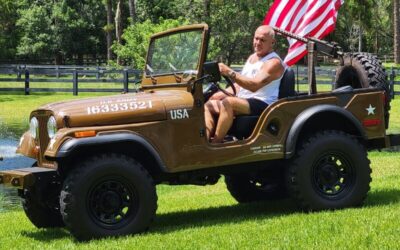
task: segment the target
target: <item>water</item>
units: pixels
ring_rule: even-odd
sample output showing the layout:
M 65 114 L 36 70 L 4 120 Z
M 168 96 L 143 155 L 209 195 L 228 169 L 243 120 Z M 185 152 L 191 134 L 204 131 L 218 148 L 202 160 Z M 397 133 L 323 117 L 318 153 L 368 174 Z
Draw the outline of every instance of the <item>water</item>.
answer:
M 0 171 L 21 168 L 26 167 L 30 167 L 35 162 L 33 159 L 22 156 L 15 153 L 17 147 L 19 142 L 17 139 L 10 137 L 7 138 L 0 138 L 0 156 L 3 157 L 3 161 L 0 161 Z M 2 212 L 13 209 L 21 207 L 21 199 L 17 195 L 17 189 L 13 188 L 6 187 L 0 184 L 0 212 Z

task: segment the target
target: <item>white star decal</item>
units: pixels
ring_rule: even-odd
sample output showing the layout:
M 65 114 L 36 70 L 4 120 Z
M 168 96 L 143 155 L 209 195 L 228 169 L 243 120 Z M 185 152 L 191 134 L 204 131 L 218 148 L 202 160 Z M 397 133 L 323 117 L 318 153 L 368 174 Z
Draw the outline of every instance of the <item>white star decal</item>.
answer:
M 366 109 L 368 113 L 368 115 L 374 115 L 375 113 L 375 111 L 376 107 L 372 107 L 371 103 L 367 109 L 366 107 Z

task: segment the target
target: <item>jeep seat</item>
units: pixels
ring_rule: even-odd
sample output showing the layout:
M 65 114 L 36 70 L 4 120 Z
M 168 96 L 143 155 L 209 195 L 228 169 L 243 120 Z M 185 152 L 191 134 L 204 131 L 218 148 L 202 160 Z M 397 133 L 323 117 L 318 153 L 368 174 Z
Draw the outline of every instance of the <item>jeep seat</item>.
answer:
M 246 138 L 250 136 L 259 118 L 259 115 L 254 116 L 247 115 L 237 116 L 234 120 L 232 125 L 227 135 L 232 135 L 241 140 Z M 295 78 L 294 71 L 289 67 L 287 67 L 283 76 L 280 83 L 279 92 L 279 99 L 295 95 Z

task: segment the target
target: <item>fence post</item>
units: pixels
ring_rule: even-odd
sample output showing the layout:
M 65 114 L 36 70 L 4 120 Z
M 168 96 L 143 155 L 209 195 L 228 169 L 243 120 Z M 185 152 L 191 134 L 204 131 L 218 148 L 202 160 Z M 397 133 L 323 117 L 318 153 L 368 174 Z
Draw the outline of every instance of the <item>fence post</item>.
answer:
M 20 80 L 21 78 L 21 74 L 22 68 L 19 64 L 17 67 L 17 80 Z
M 30 93 L 30 77 L 29 70 L 27 69 L 25 69 L 25 87 L 24 89 L 25 95 L 29 95 Z
M 332 70 L 332 81 L 331 86 L 332 84 L 331 89 L 332 90 L 336 89 L 335 88 L 335 84 L 336 74 L 336 70 Z
M 78 95 L 78 73 L 76 69 L 73 72 L 73 95 L 76 96 Z
M 123 72 L 123 79 L 124 91 L 125 93 L 129 92 L 128 84 L 129 82 L 129 76 L 128 69 L 124 69 Z
M 100 68 L 98 65 L 96 68 L 97 72 L 96 73 L 96 78 L 97 80 L 100 79 Z
M 389 92 L 390 92 L 389 94 L 392 100 L 393 99 L 395 98 L 394 87 L 395 87 L 394 84 L 395 76 L 396 74 L 392 66 L 391 69 L 390 77 L 389 88 Z
M 56 72 L 57 70 L 56 75 L 57 79 L 59 79 L 60 75 L 59 68 L 58 64 L 56 67 Z

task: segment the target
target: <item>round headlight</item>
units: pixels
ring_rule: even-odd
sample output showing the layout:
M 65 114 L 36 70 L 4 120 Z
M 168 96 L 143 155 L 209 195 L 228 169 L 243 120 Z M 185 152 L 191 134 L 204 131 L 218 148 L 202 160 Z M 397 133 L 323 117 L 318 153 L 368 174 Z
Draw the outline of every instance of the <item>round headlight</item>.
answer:
M 48 135 L 50 139 L 54 138 L 55 135 L 57 131 L 57 127 L 56 120 L 54 116 L 51 116 L 48 121 L 47 123 L 47 127 Z
M 29 130 L 31 135 L 35 140 L 38 135 L 39 125 L 38 119 L 36 117 L 32 117 L 30 121 L 30 128 Z

